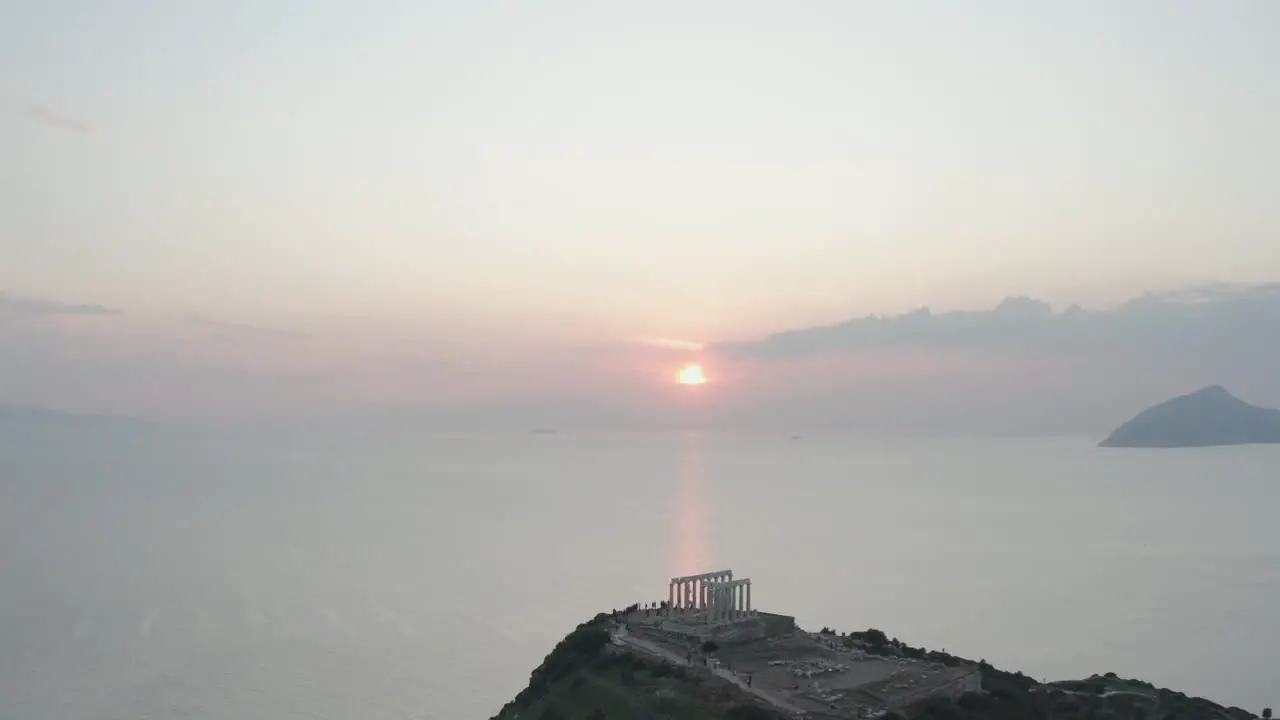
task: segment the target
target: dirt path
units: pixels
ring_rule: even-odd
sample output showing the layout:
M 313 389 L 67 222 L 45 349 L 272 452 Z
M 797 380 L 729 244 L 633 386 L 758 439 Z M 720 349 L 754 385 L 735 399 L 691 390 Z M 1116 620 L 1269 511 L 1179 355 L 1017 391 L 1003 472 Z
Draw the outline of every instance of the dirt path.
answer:
M 717 676 L 729 682 L 780 710 L 799 718 L 805 717 L 805 711 L 777 698 L 759 689 L 748 685 L 737 674 L 722 668 L 711 671 Z M 614 633 L 614 638 L 641 651 L 655 655 L 676 665 L 690 667 L 693 663 L 675 653 L 647 640 L 630 635 L 625 627 Z

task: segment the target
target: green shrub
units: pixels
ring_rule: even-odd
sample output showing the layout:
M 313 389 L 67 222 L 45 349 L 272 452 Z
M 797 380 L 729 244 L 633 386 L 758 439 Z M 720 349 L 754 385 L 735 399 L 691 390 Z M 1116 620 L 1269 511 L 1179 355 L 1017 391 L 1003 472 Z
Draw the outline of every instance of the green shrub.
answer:
M 545 695 L 552 683 L 567 676 L 574 668 L 588 661 L 595 661 L 603 647 L 609 644 L 611 640 L 609 632 L 595 623 L 584 623 L 560 641 L 543 662 L 531 675 L 530 684 L 516 696 L 514 701 L 517 707 L 526 708 L 539 698 Z
M 549 703 L 538 716 L 538 720 L 567 720 L 565 715 L 555 706 Z

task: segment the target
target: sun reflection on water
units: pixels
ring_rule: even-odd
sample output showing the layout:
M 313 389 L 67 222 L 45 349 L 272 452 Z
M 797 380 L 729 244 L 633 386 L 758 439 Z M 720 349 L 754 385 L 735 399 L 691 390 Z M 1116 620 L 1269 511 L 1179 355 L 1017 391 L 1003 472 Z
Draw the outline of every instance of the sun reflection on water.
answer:
M 677 472 L 677 483 L 674 544 L 675 556 L 672 561 L 672 576 L 692 575 L 707 571 L 710 554 L 709 547 L 710 519 L 706 511 L 706 478 L 703 465 L 702 451 L 703 439 L 697 431 L 684 433 L 679 441 L 679 458 Z

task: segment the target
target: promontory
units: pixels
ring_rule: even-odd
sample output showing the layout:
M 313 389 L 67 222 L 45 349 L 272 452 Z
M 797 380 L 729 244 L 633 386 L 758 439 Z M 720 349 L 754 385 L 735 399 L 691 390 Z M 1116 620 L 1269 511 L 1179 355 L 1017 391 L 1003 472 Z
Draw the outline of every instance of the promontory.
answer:
M 529 684 L 492 720 L 853 720 L 861 717 L 900 720 L 1253 720 L 1260 715 L 1107 673 L 1073 681 L 1039 682 L 1023 674 L 1001 671 L 987 663 L 910 646 L 875 629 L 841 634 L 827 628 L 812 633 L 798 629 L 789 617 L 752 612 L 732 620 L 707 624 L 695 615 L 703 612 L 656 603 L 601 614 L 580 626 L 559 643 L 532 674 Z

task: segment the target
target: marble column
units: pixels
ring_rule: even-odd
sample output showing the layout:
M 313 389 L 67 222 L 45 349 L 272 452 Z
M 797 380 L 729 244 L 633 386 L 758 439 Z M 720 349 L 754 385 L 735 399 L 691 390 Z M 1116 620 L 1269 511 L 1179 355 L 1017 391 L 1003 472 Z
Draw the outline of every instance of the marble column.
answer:
M 749 616 L 755 615 L 751 604 L 751 584 L 748 580 L 746 587 L 746 609 Z

